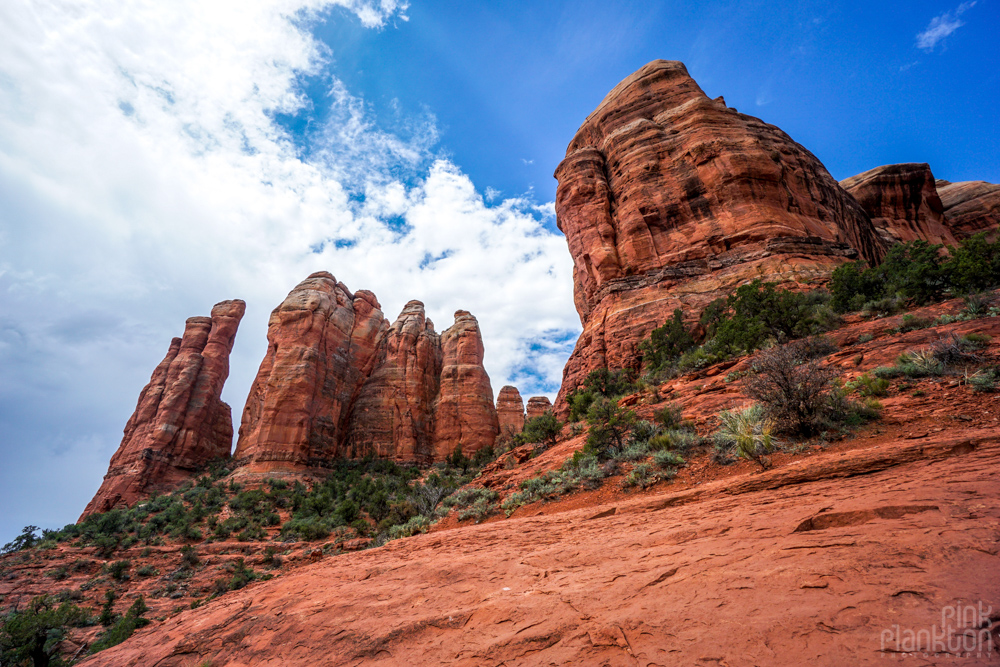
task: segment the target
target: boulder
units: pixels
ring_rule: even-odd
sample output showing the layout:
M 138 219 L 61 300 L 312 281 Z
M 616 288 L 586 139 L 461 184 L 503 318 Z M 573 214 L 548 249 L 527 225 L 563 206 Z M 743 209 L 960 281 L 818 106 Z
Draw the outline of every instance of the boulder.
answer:
M 142 390 L 135 410 L 126 425 L 120 446 L 112 458 L 100 489 L 84 510 L 81 520 L 91 514 L 104 512 L 117 507 L 127 507 L 151 493 L 169 491 L 176 488 L 211 461 L 229 456 L 232 447 L 233 429 L 230 407 L 220 399 L 229 371 L 229 357 L 245 307 L 242 300 L 222 301 L 213 307 L 210 317 L 192 317 L 187 320 L 183 336 L 172 340 L 166 356 L 155 369 L 148 384 Z

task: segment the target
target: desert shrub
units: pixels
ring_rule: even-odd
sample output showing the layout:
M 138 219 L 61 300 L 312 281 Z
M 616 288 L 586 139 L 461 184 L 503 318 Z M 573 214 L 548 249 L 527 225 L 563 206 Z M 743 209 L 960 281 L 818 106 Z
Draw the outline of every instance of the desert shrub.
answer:
M 402 525 L 397 525 L 390 528 L 387 536 L 391 540 L 412 536 L 418 533 L 425 533 L 429 530 L 431 523 L 431 519 L 425 516 L 419 515 L 412 518 L 406 523 Z
M 801 342 L 795 342 L 760 352 L 754 358 L 754 373 L 743 379 L 743 391 L 749 397 L 759 402 L 760 406 L 773 426 L 782 431 L 808 435 L 819 429 L 828 400 L 828 392 L 837 371 L 820 365 L 817 361 L 806 361 L 803 352 L 805 348 Z
M 967 377 L 967 382 L 974 392 L 979 393 L 991 393 L 997 390 L 997 383 L 1000 378 L 1000 371 L 995 368 L 982 369 Z
M 66 664 L 59 656 L 59 646 L 68 627 L 79 627 L 89 624 L 87 611 L 67 601 L 60 603 L 56 596 L 41 596 L 33 599 L 25 608 L 9 612 L 4 616 L 0 625 L 0 664 L 14 666 L 29 664 L 54 666 Z
M 130 561 L 126 560 L 121 560 L 109 564 L 106 568 L 108 572 L 115 580 L 120 582 L 129 579 L 128 572 L 132 565 Z
M 199 564 L 200 560 L 196 548 L 191 545 L 183 545 L 180 550 L 181 558 L 181 562 L 183 566 L 188 566 L 193 567 Z
M 590 425 L 588 436 L 585 448 L 586 453 L 595 455 L 599 458 L 607 458 L 609 449 L 614 448 L 622 449 L 626 443 L 626 438 L 637 419 L 635 413 L 627 408 L 619 407 L 616 402 L 608 399 L 601 399 L 593 404 L 588 412 L 587 420 Z
M 631 443 L 626 446 L 619 449 L 612 449 L 610 453 L 611 457 L 620 461 L 638 461 L 647 458 L 649 454 L 649 446 L 647 441 L 640 441 Z
M 639 345 L 643 363 L 648 372 L 657 373 L 675 361 L 684 353 L 695 347 L 695 340 L 684 325 L 682 309 L 675 309 L 672 318 L 663 325 L 653 330 L 648 337 L 642 340 Z
M 968 364 L 981 362 L 982 358 L 973 351 L 984 345 L 978 337 L 971 339 L 967 336 L 960 337 L 952 333 L 949 335 L 941 338 L 930 347 L 930 352 L 935 360 L 939 362 L 945 367 L 954 366 L 960 364 Z
M 142 617 L 149 610 L 141 594 L 127 611 L 125 615 L 116 620 L 112 626 L 98 637 L 96 641 L 90 646 L 89 651 L 92 654 L 119 644 L 131 637 L 135 630 L 148 624 L 150 621 Z
M 941 259 L 941 245 L 931 244 L 921 240 L 897 244 L 891 247 L 877 270 L 884 283 L 885 294 L 898 294 L 918 305 L 922 305 L 942 298 L 946 289 L 950 286 L 947 273 Z
M 964 320 L 976 319 L 996 314 L 996 309 L 991 306 L 995 300 L 992 294 L 969 294 L 963 298 L 964 305 L 959 317 Z
M 50 577 L 58 581 L 63 581 L 69 577 L 69 567 L 64 565 L 47 571 L 45 572 L 45 576 Z
M 229 567 L 232 573 L 232 577 L 228 581 L 228 590 L 237 590 L 244 587 L 257 578 L 257 576 L 253 569 L 247 566 L 243 558 L 239 558 L 235 563 L 230 563 Z
M 458 519 L 462 521 L 473 519 L 478 523 L 491 516 L 499 510 L 499 506 L 496 502 L 492 502 L 484 496 L 481 496 L 473 503 L 458 513 Z
M 875 339 L 872 334 L 861 334 L 858 339 L 858 343 L 862 344 L 870 342 Z
M 883 286 L 874 271 L 867 270 L 864 262 L 850 262 L 842 265 L 833 271 L 827 286 L 831 295 L 830 305 L 837 313 L 843 313 L 861 310 L 866 302 L 879 298 L 883 292 Z
M 653 453 L 653 463 L 660 468 L 675 468 L 683 466 L 685 463 L 685 459 L 676 452 L 668 450 L 661 450 Z
M 869 373 L 864 373 L 852 381 L 848 382 L 845 386 L 848 392 L 855 392 L 864 397 L 880 397 L 888 395 L 889 382 L 885 379 L 873 376 Z
M 866 317 L 888 317 L 896 314 L 906 308 L 906 299 L 900 296 L 894 295 L 892 296 L 887 296 L 865 302 L 862 309 L 862 315 Z
M 719 413 L 720 427 L 715 435 L 721 459 L 723 453 L 733 452 L 741 458 L 754 461 L 763 469 L 769 468 L 770 462 L 768 455 L 776 449 L 777 443 L 773 436 L 774 422 L 766 414 L 764 409 L 758 405 L 752 405 L 740 410 L 727 410 Z
M 277 549 L 273 546 L 268 546 L 265 550 L 265 552 L 262 558 L 262 564 L 269 568 L 277 568 L 281 566 L 283 560 Z
M 905 314 L 895 331 L 902 333 L 927 328 L 933 326 L 935 322 L 934 318 L 925 317 L 921 317 L 911 314 Z
M 727 352 L 716 351 L 712 340 L 705 345 L 694 349 L 687 352 L 681 356 L 677 363 L 678 369 L 685 372 L 702 369 L 724 360 L 730 356 Z
M 646 443 L 661 430 L 654 424 L 645 420 L 638 420 L 633 426 L 630 435 L 630 440 L 634 443 L 641 442 Z
M 158 575 L 159 571 L 152 565 L 147 564 L 139 567 L 136 571 L 137 576 L 144 577 L 149 577 Z
M 499 498 L 499 494 L 495 490 L 477 487 L 468 487 L 461 489 L 444 499 L 443 506 L 450 508 L 467 508 L 480 500 L 484 500 L 488 502 L 494 502 Z
M 673 429 L 665 432 L 656 436 L 649 441 L 649 449 L 653 451 L 669 450 L 682 454 L 688 453 L 701 444 L 702 440 L 697 434 L 689 430 L 685 430 Z
M 1000 282 L 1000 241 L 990 244 L 984 231 L 962 241 L 958 247 L 951 250 L 951 256 L 944 265 L 944 269 L 955 292 L 961 294 L 978 292 L 996 287 Z
M 614 399 L 632 393 L 636 390 L 634 371 L 627 369 L 610 370 L 604 367 L 590 372 L 584 381 L 583 390 L 597 396 L 601 396 Z
M 803 360 L 812 360 L 828 356 L 837 352 L 840 350 L 839 346 L 834 342 L 825 336 L 811 336 L 798 342 L 798 353 Z
M 683 421 L 681 410 L 679 407 L 673 404 L 669 404 L 653 413 L 653 420 L 665 429 L 675 429 L 680 427 Z
M 527 421 L 519 437 L 526 443 L 536 443 L 541 445 L 546 448 L 554 445 L 563 425 L 550 411 Z
M 731 440 L 716 438 L 711 453 L 711 459 L 712 463 L 722 466 L 730 465 L 736 461 L 734 445 Z
M 650 487 L 658 481 L 658 477 L 652 470 L 650 464 L 640 463 L 635 466 L 622 481 L 622 487 L 626 488 L 637 487 L 643 489 Z

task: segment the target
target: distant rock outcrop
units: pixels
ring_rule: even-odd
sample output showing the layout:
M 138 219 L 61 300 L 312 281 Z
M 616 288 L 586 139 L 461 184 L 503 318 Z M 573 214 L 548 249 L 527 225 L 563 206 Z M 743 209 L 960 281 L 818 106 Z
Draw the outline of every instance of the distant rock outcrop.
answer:
M 300 283 L 271 315 L 268 334 L 269 347 L 247 401 L 235 456 L 242 474 L 267 474 L 273 472 L 301 472 L 326 466 L 334 459 L 372 455 L 401 461 L 427 463 L 443 460 L 460 445 L 466 456 L 492 444 L 499 430 L 490 381 L 483 365 L 483 343 L 475 316 L 458 310 L 455 325 L 438 336 L 420 301 L 410 301 L 390 327 L 375 296 L 366 290 L 352 293 L 329 273 L 319 272 Z
M 499 429 L 490 380 L 483 365 L 484 349 L 481 333 L 476 318 L 466 311 L 460 310 L 455 312 L 455 324 L 440 335 L 443 358 L 440 381 L 440 393 L 434 404 L 435 426 L 433 448 L 433 460 L 442 460 L 459 448 L 466 456 L 494 444 Z
M 379 340 L 389 326 L 374 295 L 363 290 L 353 294 L 328 272 L 317 272 L 301 282 L 271 314 L 268 329 L 268 349 L 249 394 L 243 413 L 235 459 L 250 472 L 266 473 L 272 470 L 297 470 L 321 465 L 325 461 L 342 455 L 348 416 L 363 384 L 373 370 Z
M 935 179 L 928 164 L 911 163 L 881 166 L 841 181 L 840 185 L 858 201 L 870 217 L 886 245 L 902 242 L 921 240 L 936 244 L 957 245 L 956 240 L 946 223 L 943 204 L 935 185 Z
M 496 405 L 500 434 L 508 437 L 519 433 L 523 430 L 525 419 L 525 407 L 521 395 L 516 387 L 508 385 L 502 387 L 498 395 Z
M 863 208 L 845 192 L 814 156 L 779 129 L 708 98 L 679 62 L 653 61 L 617 85 L 580 127 L 557 170 L 556 221 L 566 237 L 574 265 L 575 302 L 584 328 L 566 368 L 556 408 L 566 411 L 565 394 L 581 384 L 588 371 L 603 367 L 637 367 L 637 342 L 679 307 L 693 316 L 711 300 L 758 276 L 780 282 L 801 283 L 826 277 L 844 260 L 861 257 L 877 264 L 886 248 Z
M 989 231 L 991 240 L 995 240 L 1000 222 L 1000 185 L 979 181 L 972 181 L 952 183 L 939 179 L 936 184 L 950 229 L 956 238 L 960 241 L 982 231 Z
M 141 392 L 135 411 L 126 425 L 122 442 L 110 462 L 109 469 L 98 492 L 86 507 L 81 518 L 131 504 L 149 493 L 172 490 L 212 460 L 229 456 L 233 438 L 233 426 L 230 407 L 220 399 L 229 371 L 229 357 L 246 305 L 240 299 L 215 304 L 209 317 L 192 317 L 187 320 L 183 337 L 173 339 L 166 356 L 154 371 L 149 382 Z
M 529 399 L 527 405 L 527 421 L 543 415 L 553 409 L 551 402 L 547 396 L 536 396 Z

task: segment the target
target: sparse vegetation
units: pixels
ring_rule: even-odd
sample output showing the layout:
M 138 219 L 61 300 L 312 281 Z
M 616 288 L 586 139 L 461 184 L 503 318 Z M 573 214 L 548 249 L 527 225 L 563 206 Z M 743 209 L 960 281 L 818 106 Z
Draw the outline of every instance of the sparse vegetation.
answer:
M 759 465 L 762 470 L 770 466 L 769 455 L 776 449 L 777 443 L 773 434 L 775 427 L 773 420 L 766 415 L 764 409 L 758 405 L 751 405 L 741 409 L 723 411 L 719 415 L 720 427 L 715 436 L 719 459 L 728 459 L 734 453 L 741 458 L 753 461 Z
M 55 667 L 66 664 L 59 655 L 59 644 L 65 636 L 67 628 L 84 626 L 90 624 L 87 611 L 67 601 L 61 601 L 54 596 L 42 596 L 34 598 L 24 609 L 7 612 L 0 627 L 0 664 L 14 666 L 30 664 L 36 667 Z

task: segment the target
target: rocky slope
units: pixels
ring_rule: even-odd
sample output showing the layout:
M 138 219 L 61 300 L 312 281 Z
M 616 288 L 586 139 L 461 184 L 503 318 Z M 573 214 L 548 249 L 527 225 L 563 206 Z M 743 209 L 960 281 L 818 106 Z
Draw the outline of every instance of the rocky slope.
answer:
M 565 369 L 557 409 L 565 413 L 564 394 L 578 386 L 589 371 L 601 367 L 624 368 L 638 365 L 636 343 L 679 306 L 692 316 L 710 301 L 755 277 L 783 282 L 805 282 L 826 277 L 843 260 L 860 257 L 877 263 L 886 247 L 862 207 L 838 185 L 816 158 L 779 129 L 708 98 L 679 62 L 653 61 L 614 88 L 578 130 L 555 173 L 558 183 L 556 206 L 558 226 L 565 233 L 574 264 L 574 296 L 584 330 Z
M 950 227 L 955 237 L 961 240 L 981 231 L 992 231 L 994 239 L 996 230 L 1000 225 L 1000 185 L 979 181 L 972 181 L 952 183 L 938 179 L 937 187 Z
M 233 427 L 230 407 L 220 399 L 229 371 L 229 357 L 246 305 L 240 299 L 215 304 L 209 317 L 194 317 L 187 320 L 183 336 L 172 340 L 167 355 L 154 371 L 149 383 L 141 392 L 136 409 L 126 425 L 122 442 L 113 456 L 101 487 L 85 509 L 81 518 L 117 507 L 130 505 L 143 496 L 173 488 L 212 460 L 229 456 L 232 447 Z
M 926 164 L 896 164 L 878 167 L 840 182 L 841 186 L 859 202 L 872 221 L 886 245 L 902 242 L 921 240 L 931 243 L 955 246 L 958 242 L 950 230 L 944 214 L 944 207 L 938 193 L 930 167 Z
M 254 584 L 198 609 L 184 612 L 83 663 L 89 665 L 267 664 L 278 660 L 282 665 L 343 664 L 722 664 L 726 665 L 881 664 L 905 651 L 933 648 L 908 642 L 904 630 L 930 630 L 954 604 L 989 610 L 1000 595 L 1000 580 L 993 576 L 1000 546 L 1000 481 L 990 472 L 1000 461 L 997 439 L 969 429 L 955 429 L 923 440 L 863 451 L 848 460 L 833 453 L 745 479 L 705 484 L 695 490 L 646 496 L 602 506 L 434 533 L 306 566 L 265 584 Z M 981 620 L 978 615 L 966 623 L 953 622 L 943 636 L 953 644 Z M 954 656 L 931 658 L 926 665 L 953 660 Z
M 492 444 L 499 430 L 489 378 L 484 368 L 482 336 L 475 317 L 465 311 L 457 311 L 455 324 L 438 337 L 420 301 L 410 301 L 390 327 L 374 294 L 366 291 L 352 293 L 330 274 L 322 271 L 301 282 L 271 315 L 268 333 L 269 348 L 246 402 L 235 457 L 245 476 L 316 471 L 337 457 L 361 457 L 369 454 L 404 461 L 430 462 L 443 460 L 460 445 L 467 455 Z

